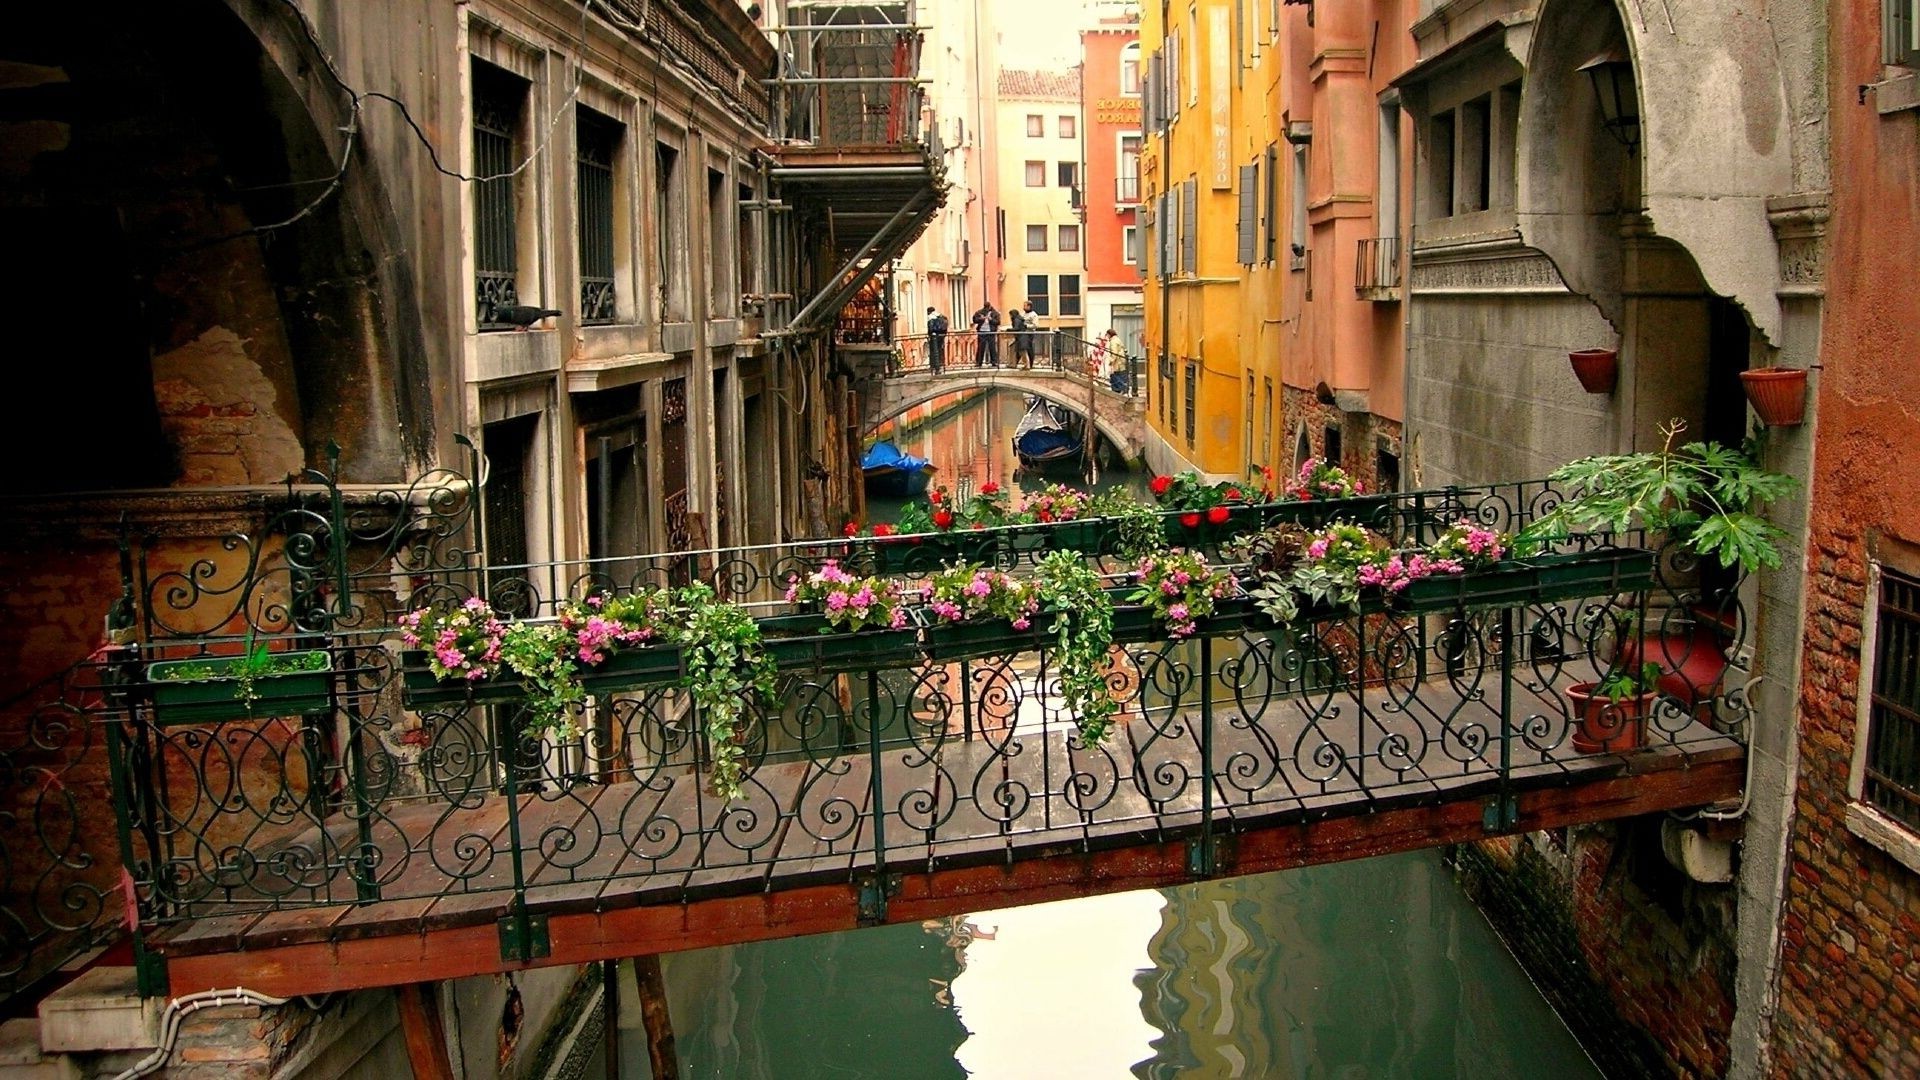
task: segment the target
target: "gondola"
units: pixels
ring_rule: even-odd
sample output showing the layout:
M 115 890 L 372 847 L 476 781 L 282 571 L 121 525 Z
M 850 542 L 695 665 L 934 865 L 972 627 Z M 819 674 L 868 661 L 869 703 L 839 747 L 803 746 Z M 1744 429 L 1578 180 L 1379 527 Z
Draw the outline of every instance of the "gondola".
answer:
M 1051 464 L 1069 464 L 1078 462 L 1084 448 L 1083 436 L 1078 432 L 1079 420 L 1058 407 L 1038 398 L 1030 398 L 1028 411 L 1016 428 L 1012 440 L 1012 447 L 1023 469 L 1040 470 Z
M 883 440 L 875 442 L 866 452 L 861 463 L 867 492 L 871 494 L 899 498 L 912 498 L 924 494 L 937 467 L 926 460 L 903 452 L 891 442 Z

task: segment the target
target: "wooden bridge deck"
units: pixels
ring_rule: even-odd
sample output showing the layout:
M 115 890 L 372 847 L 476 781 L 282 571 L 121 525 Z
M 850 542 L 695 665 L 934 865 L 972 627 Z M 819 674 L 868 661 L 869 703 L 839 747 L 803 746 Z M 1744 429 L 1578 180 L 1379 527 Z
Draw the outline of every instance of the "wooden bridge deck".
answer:
M 273 902 L 242 890 L 194 904 L 192 918 L 153 935 L 176 993 L 237 984 L 281 995 L 431 980 L 838 929 L 1369 856 L 1489 836 L 1483 812 L 1500 791 L 1513 795 L 1514 816 L 1491 831 L 1515 832 L 1703 805 L 1739 796 L 1745 751 L 1735 741 L 1694 723 L 1633 753 L 1591 755 L 1516 743 L 1503 789 L 1496 740 L 1472 753 L 1458 745 L 1461 719 L 1436 710 L 1395 734 L 1361 723 L 1351 732 L 1290 706 L 1283 717 L 1212 724 L 1210 808 L 1200 787 L 1202 724 L 1135 717 L 1098 753 L 1074 749 L 1061 728 L 946 738 L 934 749 L 888 746 L 875 758 L 868 753 L 763 766 L 746 798 L 723 807 L 686 768 L 663 771 L 648 782 L 591 784 L 520 795 L 515 816 L 505 796 L 489 795 L 464 808 L 424 801 L 390 808 L 374 831 L 386 900 L 355 904 L 352 881 L 337 869 L 313 887 Z M 511 912 L 516 829 L 529 912 L 542 918 L 551 952 L 528 962 L 502 960 L 499 921 Z M 281 855 L 349 847 L 355 823 L 343 820 L 322 840 L 312 828 L 277 842 Z M 884 849 L 884 912 L 862 907 L 861 885 L 875 880 L 876 848 Z M 1188 861 L 1208 808 L 1216 861 L 1210 872 Z M 1419 754 L 1401 748 L 1422 737 L 1432 740 Z

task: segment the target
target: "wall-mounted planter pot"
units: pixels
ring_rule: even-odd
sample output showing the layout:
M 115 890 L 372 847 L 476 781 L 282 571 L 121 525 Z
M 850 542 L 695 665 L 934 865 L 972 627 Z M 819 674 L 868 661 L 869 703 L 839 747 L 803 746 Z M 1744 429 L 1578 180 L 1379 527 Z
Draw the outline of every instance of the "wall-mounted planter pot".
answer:
M 235 656 L 211 657 L 157 662 L 148 666 L 147 678 L 152 687 L 155 712 L 159 723 L 211 722 L 292 716 L 324 711 L 331 707 L 332 659 L 323 649 L 303 652 L 274 654 L 274 660 L 290 665 L 305 662 L 306 669 L 253 676 L 247 694 L 242 693 L 242 680 L 230 673 L 244 658 Z
M 1773 367 L 1743 371 L 1740 376 L 1748 399 L 1763 422 L 1770 427 L 1799 425 L 1804 417 L 1807 372 L 1803 369 Z
M 1569 352 L 1569 359 L 1575 374 L 1584 389 L 1591 394 L 1612 394 L 1617 381 L 1617 349 L 1588 349 Z

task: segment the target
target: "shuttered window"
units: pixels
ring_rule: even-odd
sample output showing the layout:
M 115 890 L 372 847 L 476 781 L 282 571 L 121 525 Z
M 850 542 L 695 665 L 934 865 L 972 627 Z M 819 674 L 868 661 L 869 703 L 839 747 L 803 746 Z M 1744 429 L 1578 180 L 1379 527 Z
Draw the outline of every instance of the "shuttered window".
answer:
M 1898 66 L 1920 66 L 1920 0 L 1883 0 L 1883 63 Z
M 1175 254 L 1179 226 L 1171 193 L 1164 193 L 1159 197 L 1156 225 L 1159 235 L 1159 264 L 1158 269 L 1163 280 L 1171 276 L 1176 263 Z
M 1142 102 L 1144 131 L 1158 133 L 1161 129 L 1159 91 L 1161 72 L 1161 57 L 1156 54 L 1148 58 Z
M 1238 245 L 1237 260 L 1243 265 L 1252 265 L 1256 260 L 1258 168 L 1257 164 L 1239 167 L 1238 216 Z
M 1264 229 L 1263 262 L 1272 263 L 1275 259 L 1277 249 L 1279 189 L 1277 144 L 1270 143 L 1265 152 L 1266 180 L 1264 195 Z
M 1197 264 L 1197 181 L 1190 179 L 1183 184 L 1181 213 L 1183 228 L 1181 238 L 1181 271 L 1195 273 Z

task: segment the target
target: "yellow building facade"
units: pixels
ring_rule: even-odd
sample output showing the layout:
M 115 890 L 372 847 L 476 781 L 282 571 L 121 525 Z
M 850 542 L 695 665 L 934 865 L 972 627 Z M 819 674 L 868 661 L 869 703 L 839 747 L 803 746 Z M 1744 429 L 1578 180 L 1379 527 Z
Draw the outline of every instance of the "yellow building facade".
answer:
M 1406 67 L 1413 0 L 1322 6 L 1193 0 L 1142 8 L 1141 37 L 1145 57 L 1146 144 L 1142 162 L 1143 205 L 1151 213 L 1145 236 L 1150 464 L 1159 471 L 1195 470 L 1215 479 L 1239 478 L 1262 465 L 1289 472 L 1310 456 L 1328 456 L 1378 488 L 1397 484 L 1404 374 L 1400 273 L 1405 169 L 1411 160 L 1392 79 Z

